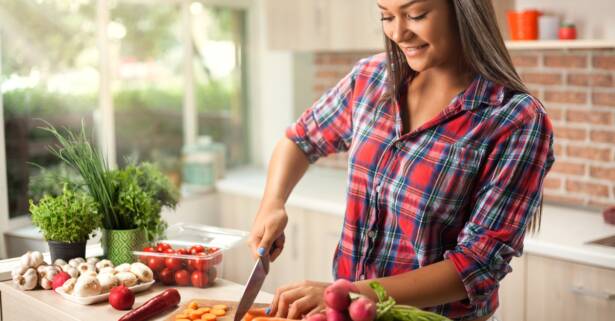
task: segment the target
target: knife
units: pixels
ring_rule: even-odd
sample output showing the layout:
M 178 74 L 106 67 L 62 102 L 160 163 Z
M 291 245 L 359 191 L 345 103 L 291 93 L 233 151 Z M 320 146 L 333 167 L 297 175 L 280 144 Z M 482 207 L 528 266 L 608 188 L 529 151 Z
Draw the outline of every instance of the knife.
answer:
M 259 292 L 269 271 L 269 255 L 265 255 L 259 257 L 255 264 L 251 274 L 245 286 L 245 289 L 238 306 L 234 319 L 234 321 L 240 321 L 248 311 L 253 304 L 257 295 Z

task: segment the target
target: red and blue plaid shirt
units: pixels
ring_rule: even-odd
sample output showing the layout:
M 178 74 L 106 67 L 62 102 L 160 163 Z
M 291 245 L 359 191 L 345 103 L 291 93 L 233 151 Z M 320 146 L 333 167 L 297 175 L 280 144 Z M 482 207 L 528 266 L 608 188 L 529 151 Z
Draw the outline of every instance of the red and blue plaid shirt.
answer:
M 352 280 L 368 279 L 399 274 L 448 259 L 455 265 L 468 294 L 468 299 L 425 309 L 459 320 L 473 319 L 493 313 L 498 305 L 498 283 L 511 270 L 509 263 L 512 257 L 521 255 L 526 225 L 541 203 L 543 180 L 554 161 L 552 148 L 553 138 L 551 123 L 539 101 L 526 93 L 515 92 L 479 76 L 436 117 L 409 133 L 403 134 L 398 102 L 385 98 L 386 84 L 386 55 L 380 54 L 360 61 L 346 77 L 325 94 L 288 129 L 286 135 L 300 147 L 312 162 L 323 156 L 348 150 L 347 204 L 343 230 L 333 261 L 334 277 Z

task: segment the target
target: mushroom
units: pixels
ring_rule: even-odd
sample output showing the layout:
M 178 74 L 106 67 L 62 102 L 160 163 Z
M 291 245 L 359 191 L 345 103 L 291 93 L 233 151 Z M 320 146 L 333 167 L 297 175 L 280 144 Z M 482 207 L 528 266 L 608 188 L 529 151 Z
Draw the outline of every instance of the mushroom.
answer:
M 30 267 L 26 269 L 24 273 L 16 273 L 14 279 L 13 277 L 13 282 L 22 290 L 31 290 L 37 287 L 38 279 L 38 275 L 35 269 Z
M 131 272 L 120 272 L 115 275 L 121 284 L 127 287 L 129 287 L 137 284 L 138 283 L 138 279 L 136 275 Z
M 125 272 L 130 272 L 131 268 L 131 264 L 129 263 L 125 263 L 115 267 L 115 269 L 116 273 Z
M 101 292 L 103 293 L 107 292 L 112 288 L 121 284 L 119 280 L 116 276 L 110 273 L 102 273 L 97 276 L 97 277 L 101 286 Z
M 35 251 L 31 252 L 29 251 L 20 257 L 21 266 L 28 267 L 36 268 L 41 265 L 44 261 L 43 256 L 40 251 Z
M 74 258 L 70 260 L 69 260 L 68 264 L 69 264 L 74 267 L 79 267 L 77 266 L 81 263 L 84 263 L 85 261 L 84 259 L 79 257 L 80 258 Z
M 96 276 L 88 275 L 86 274 L 79 277 L 74 285 L 73 294 L 80 297 L 84 297 L 96 295 L 101 293 L 101 285 L 99 281 Z
M 75 278 L 79 277 L 79 270 L 75 267 L 69 264 L 66 264 L 61 267 L 64 272 L 68 273 L 71 277 L 71 278 Z
M 103 269 L 109 267 L 113 268 L 114 266 L 113 264 L 110 260 L 106 259 L 105 259 L 100 261 L 95 264 L 96 268 L 99 272 Z
M 56 259 L 53 263 L 53 265 L 56 265 L 61 267 L 62 266 L 66 265 L 68 263 L 65 260 L 61 259 Z
M 108 266 L 103 268 L 98 271 L 100 275 L 101 274 L 107 273 L 110 274 L 115 274 L 115 270 L 114 267 L 112 267 Z
M 86 261 L 88 264 L 95 265 L 100 261 L 100 259 L 96 257 L 88 257 Z
M 65 281 L 61 288 L 62 288 L 63 291 L 68 294 L 72 294 L 72 292 L 77 281 L 77 278 L 72 278 L 66 281 Z
M 142 263 L 138 262 L 131 264 L 131 269 L 130 271 L 138 277 L 139 281 L 144 282 L 149 282 L 153 280 L 153 273 L 151 269 L 149 267 Z
M 60 273 L 61 270 L 57 267 L 52 265 L 50 266 L 39 266 L 38 271 L 39 284 L 40 284 L 42 288 L 47 290 L 52 288 L 52 283 L 53 279 L 56 274 Z
M 88 271 L 92 271 L 96 272 L 96 268 L 95 265 L 92 265 L 85 262 L 82 263 L 81 263 L 77 266 L 77 270 L 82 274 Z

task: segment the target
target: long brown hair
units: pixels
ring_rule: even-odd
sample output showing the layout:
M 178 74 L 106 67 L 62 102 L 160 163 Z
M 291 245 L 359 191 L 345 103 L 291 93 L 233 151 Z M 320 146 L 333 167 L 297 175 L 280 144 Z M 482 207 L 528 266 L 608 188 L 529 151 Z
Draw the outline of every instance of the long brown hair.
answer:
M 463 61 L 474 74 L 478 74 L 491 81 L 502 85 L 511 90 L 523 93 L 529 93 L 514 67 L 512 61 L 500 32 L 496 19 L 495 11 L 491 0 L 447 0 L 453 5 L 461 48 Z M 385 36 L 385 44 L 388 62 L 387 66 L 388 98 L 399 99 L 405 93 L 406 85 L 416 74 L 409 66 L 403 52 L 395 42 Z M 538 211 L 530 219 L 527 229 L 531 232 L 536 232 L 540 227 L 540 222 L 542 214 L 542 199 Z

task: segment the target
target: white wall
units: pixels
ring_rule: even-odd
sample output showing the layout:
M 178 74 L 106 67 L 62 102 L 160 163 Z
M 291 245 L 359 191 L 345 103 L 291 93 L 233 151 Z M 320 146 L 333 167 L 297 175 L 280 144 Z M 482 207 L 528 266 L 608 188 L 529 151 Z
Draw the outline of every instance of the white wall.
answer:
M 549 14 L 556 14 L 561 18 L 575 23 L 577 27 L 578 38 L 595 39 L 615 39 L 615 0 L 588 0 L 584 1 L 576 0 L 516 0 L 516 7 L 518 10 L 529 9 L 537 9 Z

